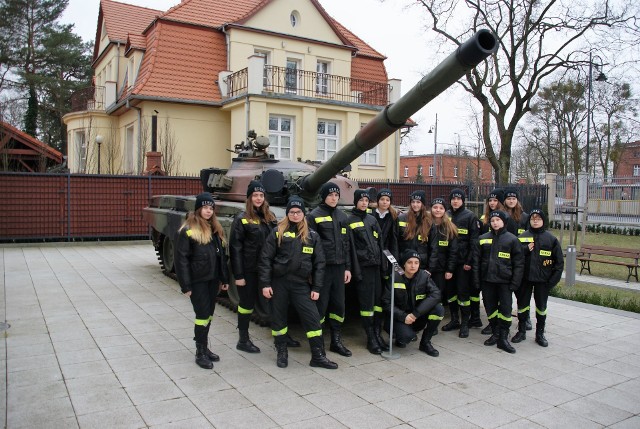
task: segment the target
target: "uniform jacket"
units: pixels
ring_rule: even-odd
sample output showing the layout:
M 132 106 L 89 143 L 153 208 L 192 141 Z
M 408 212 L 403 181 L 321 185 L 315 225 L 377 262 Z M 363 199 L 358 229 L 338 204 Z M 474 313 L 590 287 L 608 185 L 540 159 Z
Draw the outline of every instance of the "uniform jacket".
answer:
M 523 211 L 521 214 L 520 222 L 516 222 L 516 228 L 517 234 L 515 235 L 519 235 L 523 233 L 528 230 L 529 226 L 529 214 Z
M 458 245 L 458 240 L 456 237 L 448 239 L 443 226 L 434 223 L 430 229 L 429 238 L 429 246 L 428 271 L 432 273 L 441 272 L 455 272 L 457 263 Z
M 268 224 L 262 220 L 258 221 L 248 220 L 246 217 L 246 212 L 243 211 L 234 218 L 231 228 L 229 244 L 232 271 L 235 279 L 244 279 L 244 272 L 254 273 L 258 271 L 257 265 L 261 250 L 270 231 L 276 226 L 276 221 Z
M 362 267 L 375 266 L 380 267 L 382 255 L 381 240 L 381 231 L 377 222 L 373 216 L 363 211 L 353 208 L 351 213 L 348 217 L 347 221 L 351 255 L 351 269 L 353 278 L 357 281 L 362 280 Z
M 407 314 L 412 314 L 417 318 L 424 316 L 433 310 L 436 305 L 441 302 L 441 293 L 428 272 L 424 270 L 419 270 L 411 280 L 403 276 L 395 277 L 395 282 L 393 286 L 394 300 L 393 316 L 396 321 L 404 322 Z M 391 293 L 390 288 L 386 287 L 382 296 L 382 305 L 385 312 L 391 313 Z
M 505 211 L 504 211 L 507 216 L 506 230 L 516 236 L 519 234 L 517 232 L 518 228 L 516 221 Z M 480 219 L 480 234 L 484 234 L 491 231 L 490 221 L 485 224 L 484 221 L 485 216 L 483 214 Z
M 348 215 L 338 208 L 334 208 L 322 203 L 307 215 L 307 220 L 309 227 L 317 232 L 322 240 L 325 259 L 327 265 L 333 265 L 344 264 L 346 270 L 350 271 L 351 263 L 349 244 L 348 225 Z
M 192 238 L 193 231 L 185 226 L 178 231 L 175 242 L 175 269 L 179 284 L 183 293 L 191 291 L 193 283 L 203 282 L 217 279 L 224 284 L 228 283 L 229 279 L 227 264 L 227 257 L 225 248 L 221 240 L 217 235 L 213 235 L 212 241 L 207 244 L 201 244 Z
M 563 251 L 556 237 L 549 232 L 541 228 L 537 229 L 530 228 L 518 237 L 523 246 L 523 252 L 525 256 L 525 264 L 524 281 L 544 284 L 551 288 L 559 282 L 564 268 Z M 534 248 L 531 252 L 528 246 L 532 241 L 534 244 Z
M 306 283 L 311 282 L 311 290 L 317 292 L 322 289 L 325 269 L 325 259 L 320 236 L 311 229 L 308 243 L 304 243 L 296 237 L 297 226 L 293 225 L 289 230 L 284 232 L 280 246 L 278 246 L 278 232 L 276 227 L 270 232 L 262 249 L 258 266 L 259 281 L 264 287 L 271 286 L 275 279 Z
M 458 229 L 458 264 L 468 265 L 474 267 L 477 263 L 477 256 L 474 252 L 474 247 L 473 243 L 477 241 L 480 234 L 480 222 L 474 213 L 463 206 L 457 210 L 449 210 L 447 213 Z
M 507 284 L 513 292 L 519 288 L 523 277 L 524 269 L 524 257 L 521 244 L 517 237 L 503 228 L 496 232 L 492 231 L 480 236 L 477 245 L 479 248 L 479 272 L 474 273 L 476 284 L 479 284 L 480 279 L 484 282 Z
M 397 222 L 398 226 L 398 236 L 399 254 L 402 254 L 405 250 L 410 249 L 416 250 L 420 254 L 421 260 L 420 268 L 426 268 L 428 265 L 429 249 L 428 236 L 424 242 L 421 241 L 422 237 L 419 235 L 414 236 L 412 240 L 405 240 L 404 235 L 408 225 L 407 218 L 407 213 L 403 213 L 398 216 Z
M 385 216 L 381 218 L 377 210 L 374 210 L 372 214 L 380 226 L 381 232 L 381 245 L 383 250 L 389 250 L 396 259 L 399 260 L 398 237 L 398 229 L 397 218 L 395 221 L 388 210 Z M 383 256 L 382 261 L 382 268 L 384 273 L 389 273 L 389 262 L 386 257 Z

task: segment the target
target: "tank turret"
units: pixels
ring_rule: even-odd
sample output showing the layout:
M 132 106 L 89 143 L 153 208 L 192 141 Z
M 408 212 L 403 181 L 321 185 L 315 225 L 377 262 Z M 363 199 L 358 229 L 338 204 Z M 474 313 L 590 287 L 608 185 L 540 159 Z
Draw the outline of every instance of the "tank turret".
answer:
M 395 103 L 388 106 L 363 127 L 352 140 L 321 165 L 314 162 L 298 162 L 278 160 L 268 153 L 269 139 L 250 132 L 246 141 L 236 145 L 232 151 L 237 155 L 228 169 L 213 168 L 201 170 L 201 179 L 204 189 L 213 193 L 218 201 L 216 208 L 217 215 L 228 237 L 233 217 L 244 209 L 247 186 L 251 180 L 260 179 L 267 192 L 267 198 L 277 218 L 284 217 L 284 209 L 276 206 L 285 204 L 289 196 L 298 195 L 305 199 L 309 206 L 317 205 L 317 192 L 322 185 L 330 180 L 336 183 L 341 189 L 340 205 L 351 205 L 353 192 L 359 184 L 340 173 L 348 171 L 350 164 L 365 152 L 375 147 L 405 124 L 412 115 L 497 50 L 498 42 L 495 36 L 487 30 L 480 30 L 436 67 Z M 164 273 L 171 276 L 174 271 L 173 260 L 173 240 L 186 212 L 194 208 L 195 196 L 177 196 L 165 195 L 151 197 L 149 207 L 143 208 L 143 217 L 152 228 L 152 239 Z M 266 321 L 267 311 L 259 302 L 253 315 L 262 322 Z M 237 291 L 232 283 L 228 293 L 232 309 L 237 305 L 238 299 Z

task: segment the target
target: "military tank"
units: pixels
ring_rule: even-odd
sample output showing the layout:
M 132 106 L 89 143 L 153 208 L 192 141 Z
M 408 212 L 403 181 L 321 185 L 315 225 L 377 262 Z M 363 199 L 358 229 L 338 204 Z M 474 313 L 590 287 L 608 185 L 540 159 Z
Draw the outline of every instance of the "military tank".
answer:
M 235 155 L 230 168 L 208 168 L 201 171 L 201 180 L 204 190 L 212 193 L 216 199 L 216 213 L 228 237 L 234 216 L 244 210 L 247 186 L 251 180 L 258 179 L 263 183 L 270 206 L 278 219 L 285 215 L 284 206 L 290 195 L 298 195 L 304 199 L 308 207 L 313 207 L 319 203 L 317 193 L 322 184 L 330 180 L 336 183 L 341 189 L 340 205 L 347 206 L 352 205 L 352 195 L 358 184 L 344 175 L 353 161 L 365 152 L 375 147 L 405 124 L 411 116 L 496 51 L 498 46 L 498 39 L 489 30 L 480 30 L 437 66 L 395 103 L 387 106 L 360 130 L 353 139 L 323 164 L 312 162 L 298 162 L 278 160 L 268 153 L 269 139 L 249 132 L 246 141 L 234 146 Z M 143 209 L 143 218 L 152 228 L 152 239 L 163 272 L 174 278 L 174 238 L 188 211 L 193 210 L 196 196 L 151 196 L 149 206 Z M 264 325 L 269 320 L 266 301 L 259 301 L 256 305 L 253 315 L 256 322 Z M 235 310 L 239 301 L 237 291 L 233 282 L 228 291 L 229 307 Z

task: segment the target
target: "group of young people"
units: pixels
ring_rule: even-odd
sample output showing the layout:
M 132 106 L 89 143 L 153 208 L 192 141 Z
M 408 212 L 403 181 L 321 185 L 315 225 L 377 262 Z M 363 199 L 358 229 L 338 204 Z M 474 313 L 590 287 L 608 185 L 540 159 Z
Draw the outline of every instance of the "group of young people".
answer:
M 333 182 L 324 183 L 319 192 L 320 204 L 307 214 L 304 200 L 293 195 L 287 203 L 285 216 L 278 221 L 270 210 L 262 183 L 253 180 L 248 186 L 245 210 L 234 217 L 228 242 L 214 213 L 215 201 L 209 193 L 198 194 L 194 212 L 189 213 L 176 238 L 175 270 L 182 292 L 190 297 L 195 312 L 194 337 L 196 344 L 196 364 L 210 369 L 219 357 L 208 349 L 208 334 L 217 294 L 228 287 L 227 253 L 240 299 L 237 310 L 239 338 L 236 348 L 247 353 L 259 353 L 260 349 L 249 339 L 249 321 L 258 298 L 269 302 L 272 335 L 274 339 L 277 367 L 288 367 L 288 348 L 301 345 L 288 334 L 288 309 L 291 304 L 298 314 L 311 349 L 310 366 L 333 369 L 339 366 L 327 358 L 322 328 L 328 326 L 330 333 L 330 351 L 348 357 L 353 354 L 343 342 L 342 328 L 345 318 L 345 287 L 352 287 L 356 293 L 367 350 L 375 355 L 390 349 L 382 331 L 390 332 L 392 318 L 395 346 L 404 348 L 421 334 L 418 349 L 435 358 L 439 353 L 431 341 L 445 315 L 445 304 L 449 307 L 451 319 L 441 330 L 458 332 L 459 338 L 468 338 L 470 328 L 483 326 L 480 316 L 480 291 L 489 321 L 483 333 L 492 335 L 483 343 L 515 354 L 508 337 L 511 324 L 512 293 L 516 294 L 518 313 L 518 331 L 511 341 L 515 343 L 525 340 L 532 292 L 536 307 L 536 342 L 545 348 L 548 344 L 544 334 L 549 290 L 559 281 L 563 268 L 562 250 L 554 236 L 546 230 L 547 222 L 542 210 L 523 211 L 515 189 L 491 191 L 481 220 L 465 207 L 465 192 L 454 188 L 448 199 L 436 198 L 427 206 L 425 191 L 413 191 L 409 209 L 400 214 L 392 205 L 392 191 L 381 189 L 372 208 L 369 192 L 358 189 L 353 194 L 353 210 L 346 212 L 338 206 L 341 189 Z M 396 267 L 382 254 L 387 249 L 400 264 Z M 392 270 L 402 268 L 393 277 Z

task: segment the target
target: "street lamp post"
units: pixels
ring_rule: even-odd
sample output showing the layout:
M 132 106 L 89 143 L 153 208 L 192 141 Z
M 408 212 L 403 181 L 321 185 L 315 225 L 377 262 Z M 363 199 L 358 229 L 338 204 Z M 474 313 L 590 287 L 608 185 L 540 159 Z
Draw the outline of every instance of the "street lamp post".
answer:
M 429 129 L 428 133 L 434 133 L 434 145 L 433 164 L 433 168 L 432 183 L 434 183 L 436 178 L 437 172 L 437 145 L 438 123 L 438 117 L 436 112 L 435 126 L 433 126 Z
M 97 135 L 95 140 L 98 147 L 98 153 L 97 170 L 97 174 L 101 174 L 101 145 L 104 141 L 104 137 L 101 135 Z
M 590 144 L 591 113 L 591 105 L 592 83 L 592 71 L 594 66 L 592 53 L 590 53 L 589 58 L 588 85 L 587 122 L 587 127 L 586 156 L 585 169 L 588 176 L 589 174 L 589 166 Z M 595 56 L 599 61 L 600 65 L 595 65 L 600 71 L 599 75 L 596 77 L 596 81 L 601 82 L 608 80 L 602 71 L 603 63 L 601 58 L 597 55 Z M 594 173 L 595 175 L 595 168 Z

